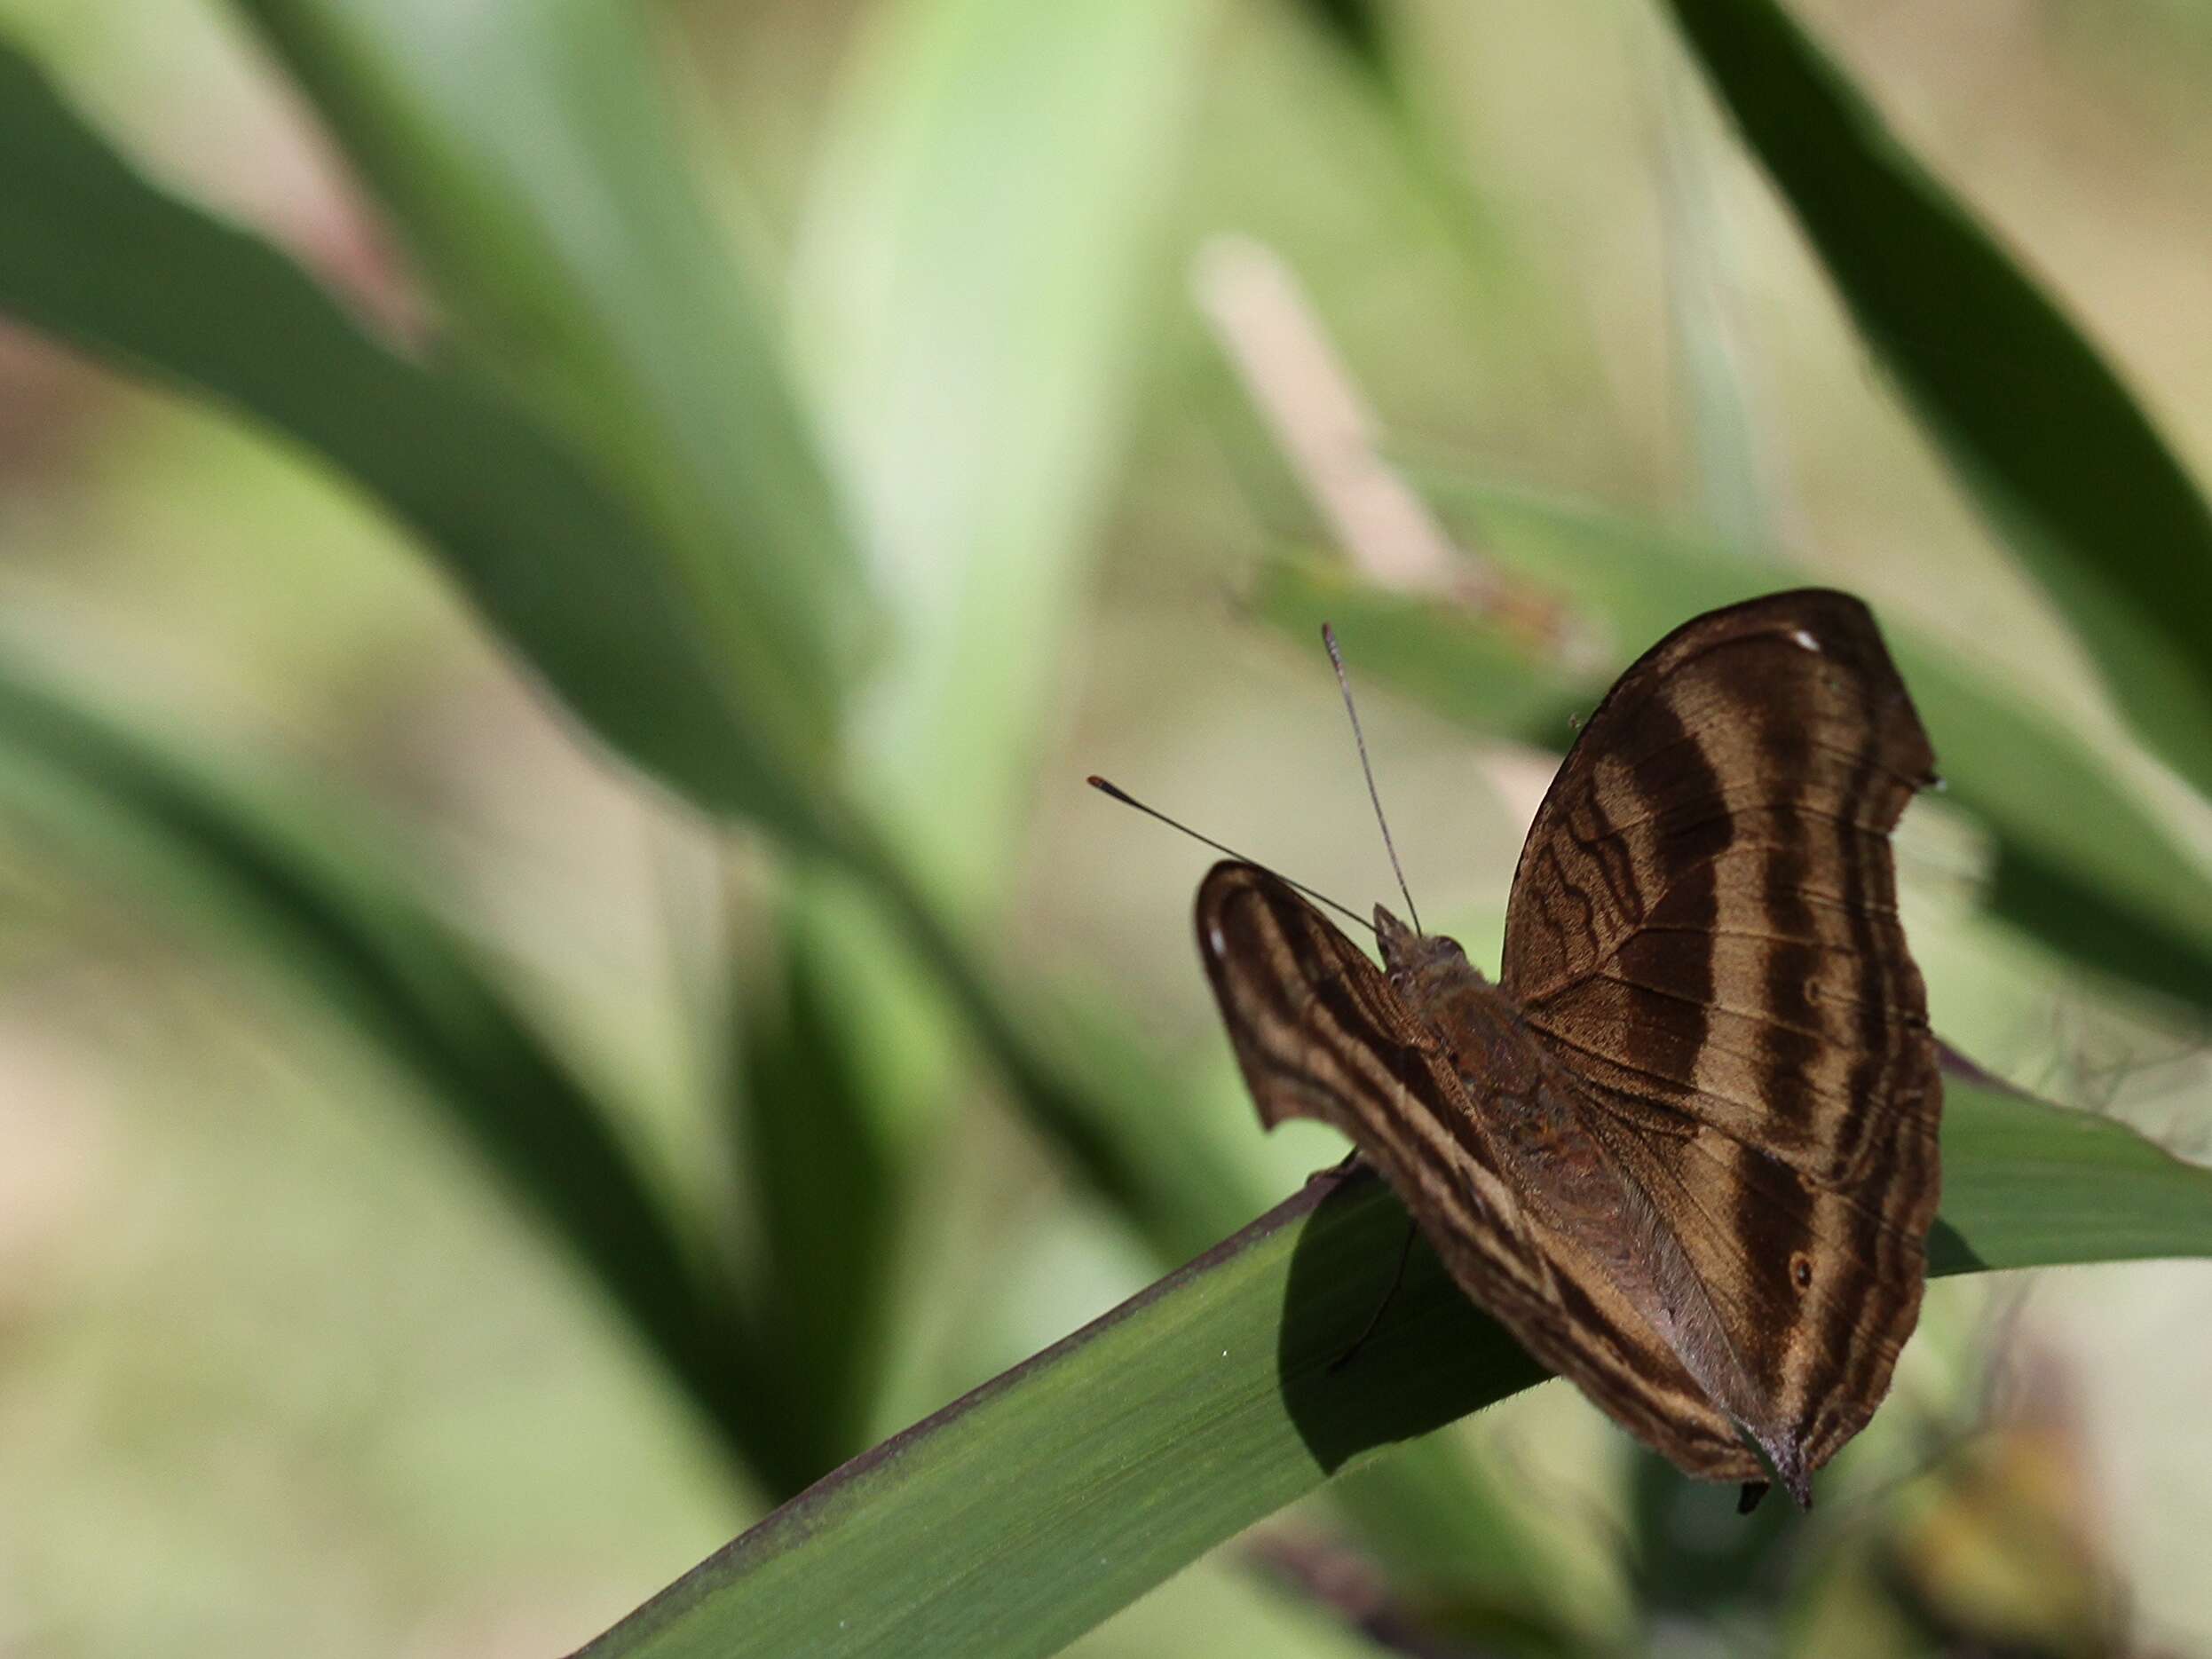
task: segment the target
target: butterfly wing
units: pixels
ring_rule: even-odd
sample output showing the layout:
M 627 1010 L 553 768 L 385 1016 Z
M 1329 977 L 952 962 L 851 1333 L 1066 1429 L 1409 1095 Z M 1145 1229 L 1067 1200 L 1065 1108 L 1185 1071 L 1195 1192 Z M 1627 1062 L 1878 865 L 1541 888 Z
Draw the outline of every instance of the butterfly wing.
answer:
M 1509 904 L 1502 989 L 1521 1006 L 1527 1026 L 1584 1086 L 1596 1126 L 1701 1276 L 1765 1415 L 1758 1436 L 1815 1468 L 1871 1416 L 1916 1318 L 1937 1195 L 1940 1089 L 1922 982 L 1900 932 L 1888 835 L 1915 791 L 1933 780 L 1932 749 L 1868 611 L 1848 595 L 1803 589 L 1701 616 L 1663 641 L 1623 674 L 1580 735 L 1530 828 Z
M 1199 888 L 1196 917 L 1201 952 L 1244 1077 L 1266 1125 L 1299 1116 L 1324 1121 L 1347 1134 L 1397 1192 L 1461 1288 L 1547 1367 L 1570 1379 L 1622 1425 L 1689 1471 L 1718 1481 L 1758 1481 L 1762 1470 L 1729 1421 L 1608 1276 L 1574 1243 L 1528 1213 L 1433 1030 L 1410 1011 L 1385 976 L 1356 945 L 1279 878 L 1247 864 L 1217 865 Z

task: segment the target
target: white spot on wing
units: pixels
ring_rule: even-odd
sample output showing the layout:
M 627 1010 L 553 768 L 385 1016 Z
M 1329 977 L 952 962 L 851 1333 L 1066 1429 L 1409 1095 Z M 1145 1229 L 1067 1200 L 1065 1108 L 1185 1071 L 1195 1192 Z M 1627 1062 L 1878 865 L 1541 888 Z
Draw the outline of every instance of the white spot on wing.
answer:
M 1208 942 L 1212 950 L 1217 956 L 1226 956 L 1228 952 L 1225 935 L 1219 923 L 1216 921 L 1209 924 Z
M 1789 636 L 1794 644 L 1805 650 L 1818 653 L 1822 650 L 1819 642 L 1809 631 L 1800 628 L 1792 629 Z

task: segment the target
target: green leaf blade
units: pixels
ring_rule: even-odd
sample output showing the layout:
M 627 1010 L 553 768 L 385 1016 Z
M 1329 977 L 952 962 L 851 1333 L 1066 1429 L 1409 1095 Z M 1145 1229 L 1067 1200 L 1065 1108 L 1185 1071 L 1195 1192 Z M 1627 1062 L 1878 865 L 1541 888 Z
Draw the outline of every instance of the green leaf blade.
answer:
M 297 268 L 259 240 L 218 223 L 148 186 L 67 107 L 29 60 L 0 44 L 0 166 L 13 180 L 8 235 L 0 238 L 0 308 L 75 345 L 208 396 L 319 452 L 423 538 L 478 609 L 584 721 L 618 752 L 712 811 L 756 818 L 802 840 L 821 838 L 812 787 L 824 765 L 790 723 L 735 692 L 652 529 L 577 456 L 485 390 L 458 376 L 419 368 L 378 346 Z
M 1123 445 L 1137 368 L 1148 346 L 1163 233 L 1189 125 L 1211 5 L 1169 0 L 1039 8 L 1023 0 L 897 0 L 872 16 L 831 114 L 796 262 L 795 308 L 812 391 L 867 538 L 892 621 L 854 739 L 857 786 L 931 898 L 963 924 L 995 915 L 1031 802 L 1035 754 L 1063 683 L 1068 646 Z
M 1857 323 L 1987 515 L 2044 587 L 2095 657 L 2113 695 L 2146 745 L 2212 794 L 2212 508 L 2119 378 L 2067 317 L 1894 135 L 1844 74 L 1773 0 L 1667 0 L 1668 9 L 1742 135 L 1787 201 Z
M 119 889 L 233 948 L 230 956 L 299 1004 L 321 1006 L 362 1046 L 405 1077 L 536 1225 L 581 1265 L 742 1464 L 760 1465 L 771 1427 L 727 1276 L 675 1223 L 669 1195 L 649 1179 L 607 1106 L 545 1039 L 472 949 L 397 881 L 364 811 L 230 776 L 0 660 L 0 815 L 107 889 Z
M 702 200 L 637 10 L 612 0 L 547 0 L 530 5 L 454 6 L 438 0 L 235 0 L 303 86 L 427 269 L 470 367 L 505 386 L 587 454 L 649 519 L 747 701 L 774 709 L 808 745 L 826 746 L 869 624 L 861 563 L 781 350 L 786 331 L 773 281 L 743 264 Z
M 1317 1181 L 1221 1245 L 1112 1313 L 842 1469 L 731 1544 L 581 1652 L 590 1659 L 693 1659 L 747 1650 L 859 1655 L 1048 1654 L 1197 1557 L 1339 1472 L 1541 1379 L 1543 1373 L 1420 1252 L 1355 1368 L 1331 1371 L 1401 1239 L 1404 1215 L 1378 1181 Z M 1934 1270 L 1952 1271 L 2212 1252 L 2212 1172 L 2181 1163 L 2115 1121 L 2052 1109 L 1956 1067 L 1947 1075 L 1946 1196 Z

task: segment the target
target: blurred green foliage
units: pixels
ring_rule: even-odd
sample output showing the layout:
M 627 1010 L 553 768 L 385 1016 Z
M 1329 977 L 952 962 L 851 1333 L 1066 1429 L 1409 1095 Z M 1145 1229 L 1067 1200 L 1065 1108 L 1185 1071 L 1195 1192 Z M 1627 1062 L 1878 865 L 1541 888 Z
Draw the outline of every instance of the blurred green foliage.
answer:
M 1481 50 L 1432 7 L 897 0 L 795 30 L 837 64 L 810 115 L 784 225 L 732 209 L 665 37 L 731 80 L 804 61 L 764 9 L 236 0 L 235 20 L 305 103 L 398 245 L 422 316 L 410 328 L 367 316 L 272 241 L 227 223 L 128 157 L 38 54 L 0 42 L 0 312 L 137 374 L 209 400 L 342 479 L 429 557 L 589 747 L 600 780 L 691 849 L 658 875 L 678 984 L 655 1015 L 686 1055 L 671 1132 L 575 1037 L 467 895 L 366 790 L 213 740 L 57 668 L 56 652 L 0 635 L 0 807 L 43 869 L 194 931 L 296 1016 L 315 1011 L 402 1078 L 542 1233 L 566 1251 L 726 1459 L 739 1507 L 756 1513 L 1034 1344 L 991 1337 L 987 1306 L 1037 1263 L 992 1231 L 1010 1189 L 967 1169 L 983 1098 L 1020 1129 L 989 1157 L 1086 1205 L 1070 1260 L 1097 1264 L 1099 1295 L 1201 1252 L 1260 1212 L 1327 1151 L 1267 1149 L 1219 1069 L 1196 1069 L 1138 988 L 1106 993 L 1035 946 L 1096 895 L 1063 837 L 1040 869 L 1039 770 L 1061 746 L 1079 659 L 1134 658 L 1122 726 L 1147 725 L 1171 765 L 1183 726 L 1169 652 L 1262 649 L 1249 620 L 1306 638 L 1333 618 L 1361 674 L 1442 718 L 1456 751 L 1500 739 L 1555 753 L 1618 665 L 1694 612 L 1813 573 L 1859 576 L 1758 521 L 1758 388 L 1732 382 L 1726 306 L 1678 305 L 1701 446 L 1726 525 L 1686 530 L 1532 489 L 1510 462 L 1385 458 L 1480 557 L 1464 586 L 1387 584 L 1339 554 L 1301 557 L 1311 484 L 1262 436 L 1172 295 L 1181 232 L 1216 196 L 1252 225 L 1341 223 L 1315 261 L 1354 337 L 1400 331 L 1412 424 L 1474 396 L 1461 358 L 1418 336 L 1451 315 L 1492 382 L 1478 402 L 1563 375 L 1594 399 L 1614 369 L 1500 229 L 1518 193 L 1548 195 L 1458 122 L 1452 55 Z M 1597 110 L 1624 91 L 1624 54 L 1679 78 L 1663 13 L 1735 124 L 1884 374 L 2013 561 L 1867 572 L 1953 786 L 1943 821 L 1972 857 L 1926 883 L 1938 1016 L 1967 1020 L 1994 962 L 2118 1020 L 2184 1031 L 2212 1010 L 2212 516 L 2169 444 L 2066 314 L 1786 12 L 1754 0 L 1684 1 L 1568 25 L 1562 60 L 1535 80 Z M 1277 1221 L 749 1534 L 603 1650 L 741 1651 L 771 1612 L 788 1647 L 824 1652 L 1048 1651 L 1333 1475 L 1333 1519 L 1410 1627 L 1481 1651 L 1636 1650 L 1680 1620 L 1766 1644 L 1852 1587 L 1932 1630 L 1950 1615 L 1771 1517 L 1700 1557 L 1711 1525 L 1647 1467 L 1594 1523 L 1533 1501 L 1497 1448 L 1430 1430 L 1532 1380 L 1525 1361 L 1434 1282 L 1393 1315 L 1386 1380 L 1351 1410 L 1301 1417 L 1297 1349 L 1319 1353 L 1395 1249 L 1373 1197 L 1320 1240 Z M 1962 1081 L 1948 1139 L 1952 1268 L 2212 1252 L 2204 1182 L 2119 1126 Z M 2090 665 L 2071 683 L 2037 684 L 2020 652 L 1961 650 L 1959 596 L 2024 578 Z M 1305 1581 L 1285 1608 L 1236 1589 L 1220 1627 L 1280 1652 L 1356 1651 L 1360 1609 Z M 1669 195 L 1670 268 L 1728 280 L 1721 215 Z M 1238 543 L 1239 615 L 1200 613 L 1212 577 L 1176 563 L 1194 541 Z M 1242 470 L 1228 506 L 1188 512 L 1157 550 L 1195 453 Z M 1710 111 L 1669 101 L 1667 143 L 1718 168 Z M 1141 1605 L 1095 1642 L 1213 1652 L 1233 1640 L 1142 1634 Z M 1551 460 L 1618 485 L 1599 436 L 1570 433 Z

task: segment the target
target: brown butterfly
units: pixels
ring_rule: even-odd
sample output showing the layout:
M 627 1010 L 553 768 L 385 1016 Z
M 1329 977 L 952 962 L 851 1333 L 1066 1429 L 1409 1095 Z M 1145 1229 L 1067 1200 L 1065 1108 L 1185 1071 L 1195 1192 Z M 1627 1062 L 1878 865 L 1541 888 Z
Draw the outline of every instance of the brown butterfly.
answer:
M 1917 1316 L 1938 1193 L 1940 1085 L 1922 983 L 1900 927 L 1889 834 L 1915 791 L 1934 781 L 1931 746 L 1867 608 L 1846 594 L 1808 589 L 1699 616 L 1663 639 L 1622 675 L 1579 735 L 1530 827 L 1510 895 L 1500 983 L 1489 984 L 1450 938 L 1423 935 L 1376 907 L 1381 969 L 1284 880 L 1243 861 L 1214 866 L 1196 899 L 1200 951 L 1262 1121 L 1313 1117 L 1344 1132 L 1394 1189 L 1460 1286 L 1540 1360 L 1691 1476 L 1746 1483 L 1746 1507 L 1765 1489 L 1758 1450 L 1799 1505 L 1810 1505 L 1810 1476 L 1871 1418 Z

